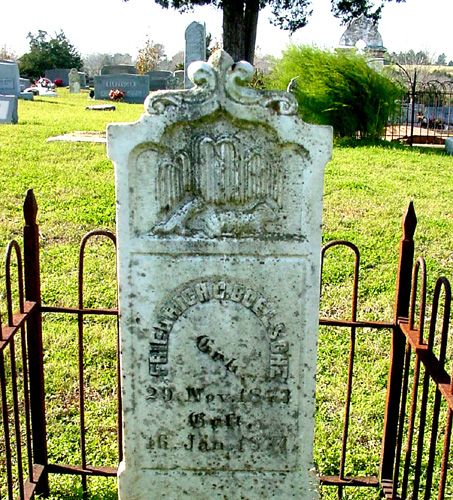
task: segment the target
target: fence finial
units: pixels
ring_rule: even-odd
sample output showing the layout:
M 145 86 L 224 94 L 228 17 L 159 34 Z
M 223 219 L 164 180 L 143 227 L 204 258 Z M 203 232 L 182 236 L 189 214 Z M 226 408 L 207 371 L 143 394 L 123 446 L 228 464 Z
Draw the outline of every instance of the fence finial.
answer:
M 408 240 L 412 240 L 414 235 L 417 223 L 416 213 L 415 212 L 414 206 L 412 201 L 410 201 L 405 215 L 403 219 L 403 239 Z
M 28 189 L 26 195 L 23 207 L 24 217 L 26 225 L 31 225 L 36 224 L 37 213 L 38 211 L 38 206 L 34 194 L 33 189 Z

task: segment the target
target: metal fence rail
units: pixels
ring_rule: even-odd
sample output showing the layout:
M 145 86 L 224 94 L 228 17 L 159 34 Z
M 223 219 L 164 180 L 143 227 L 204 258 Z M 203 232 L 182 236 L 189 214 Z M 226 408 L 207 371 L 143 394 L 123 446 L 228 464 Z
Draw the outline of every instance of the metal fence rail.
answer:
M 427 280 L 425 263 L 422 258 L 418 259 L 412 269 L 414 246 L 413 239 L 416 223 L 415 213 L 411 205 L 405 218 L 401 243 L 399 272 L 389 379 L 381 471 L 381 482 L 387 499 L 450 498 L 453 490 L 446 492 L 447 474 L 450 474 L 450 489 L 453 475 L 448 469 L 450 451 L 453 402 L 453 378 L 445 371 L 451 303 L 451 289 L 449 281 L 443 277 L 438 279 L 434 289 L 431 314 L 428 322 L 426 313 Z M 440 420 L 442 406 L 446 412 L 446 420 L 443 429 Z M 424 337 L 425 327 L 429 324 L 427 342 Z M 439 439 L 443 435 L 443 445 L 439 451 Z
M 347 488 L 381 488 L 387 499 L 434 498 L 434 490 L 439 500 L 448 498 L 451 492 L 447 492 L 453 409 L 453 379 L 447 372 L 447 346 L 451 298 L 450 283 L 444 278 L 438 279 L 434 292 L 431 320 L 426 322 L 426 274 L 424 261 L 419 259 L 413 267 L 414 251 L 415 213 L 411 204 L 404 219 L 397 281 L 394 318 L 388 321 L 367 321 L 357 319 L 360 254 L 356 245 L 346 241 L 330 242 L 322 249 L 321 260 L 334 248 L 345 248 L 353 256 L 352 283 L 350 291 L 350 314 L 345 318 L 320 318 L 320 325 L 343 329 L 349 338 L 349 348 L 345 389 L 342 432 L 337 474 L 325 475 L 320 472 L 321 485 L 336 487 L 338 499 L 343 497 Z M 84 359 L 86 342 L 85 319 L 90 316 L 119 316 L 116 308 L 85 308 L 85 255 L 87 247 L 93 238 L 103 238 L 115 246 L 115 235 L 106 231 L 92 231 L 82 239 L 79 256 L 77 308 L 41 305 L 39 248 L 39 231 L 36 221 L 37 205 L 31 190 L 25 200 L 24 256 L 23 263 L 19 245 L 13 241 L 8 247 L 6 261 L 6 301 L 7 321 L 0 334 L 0 427 L 0 498 L 32 499 L 38 492 L 43 498 L 49 494 L 48 474 L 67 474 L 80 477 L 84 498 L 89 496 L 88 476 L 116 476 L 117 467 L 92 466 L 87 458 L 86 392 L 89 385 L 85 376 Z M 77 356 L 80 463 L 68 464 L 64 460 L 48 462 L 47 437 L 47 420 L 44 389 L 45 371 L 42 342 L 42 313 L 77 317 Z M 387 395 L 384 418 L 380 475 L 355 477 L 347 474 L 347 457 L 350 446 L 350 430 L 354 375 L 356 371 L 356 343 L 363 327 L 392 337 Z M 122 454 L 120 380 L 116 356 L 116 382 L 118 417 L 118 462 Z M 424 340 L 425 323 L 429 323 L 427 341 Z M 13 270 L 17 272 L 17 279 L 13 279 Z
M 338 498 L 343 498 L 346 487 L 365 487 L 378 488 L 380 485 L 378 476 L 371 476 L 353 477 L 346 475 L 347 455 L 349 441 L 353 387 L 353 381 L 355 366 L 355 357 L 357 337 L 361 335 L 363 328 L 379 331 L 392 329 L 394 324 L 390 321 L 384 322 L 357 320 L 358 303 L 360 260 L 360 250 L 352 243 L 341 239 L 327 243 L 321 250 L 321 297 L 323 292 L 324 268 L 325 259 L 330 250 L 337 248 L 343 248 L 351 252 L 353 257 L 352 282 L 349 296 L 350 308 L 350 318 L 327 318 L 321 317 L 319 321 L 320 326 L 327 326 L 345 329 L 349 336 L 349 351 L 347 363 L 347 370 L 341 443 L 341 448 L 338 467 L 338 474 L 334 476 L 321 474 L 319 477 L 321 485 L 336 487 Z
M 105 477 L 116 476 L 118 470 L 113 467 L 95 466 L 88 464 L 87 460 L 85 404 L 86 400 L 85 396 L 87 385 L 85 380 L 84 369 L 85 326 L 84 321 L 86 316 L 113 316 L 118 317 L 118 308 L 86 308 L 84 304 L 84 284 L 85 252 L 88 245 L 93 238 L 103 238 L 112 243 L 116 251 L 116 237 L 111 231 L 95 230 L 86 234 L 82 239 L 80 245 L 78 264 L 78 305 L 74 308 L 49 306 L 43 305 L 41 309 L 43 313 L 55 313 L 77 317 L 78 371 L 78 397 L 79 423 L 80 465 L 70 465 L 49 463 L 47 469 L 49 473 L 77 475 L 81 476 L 82 490 L 85 497 L 88 493 L 87 477 L 100 476 Z M 122 458 L 122 423 L 121 392 L 121 383 L 119 366 L 118 323 L 116 328 L 117 336 L 117 361 L 116 366 L 117 378 L 117 427 L 118 463 Z
M 2 435 L 0 433 L 0 449 L 2 450 L 0 462 L 0 476 L 4 476 L 7 480 L 1 482 L 4 486 L 3 494 L 6 494 L 8 499 L 18 498 L 22 499 L 29 498 L 34 494 L 38 483 L 44 478 L 44 465 L 36 464 L 33 458 L 31 418 L 33 405 L 35 406 L 36 400 L 31 400 L 30 389 L 30 372 L 29 368 L 30 350 L 27 354 L 27 338 L 33 336 L 33 329 L 29 327 L 38 312 L 37 302 L 24 300 L 24 288 L 22 266 L 22 257 L 19 245 L 16 241 L 12 241 L 7 247 L 5 272 L 6 280 L 6 323 L 0 327 L 0 390 Z M 11 274 L 12 263 L 14 259 L 17 270 L 17 290 L 13 291 Z M 13 313 L 14 306 L 18 307 L 17 312 Z M 13 298 L 14 291 L 17 301 Z M 0 489 L 0 499 L 2 493 Z

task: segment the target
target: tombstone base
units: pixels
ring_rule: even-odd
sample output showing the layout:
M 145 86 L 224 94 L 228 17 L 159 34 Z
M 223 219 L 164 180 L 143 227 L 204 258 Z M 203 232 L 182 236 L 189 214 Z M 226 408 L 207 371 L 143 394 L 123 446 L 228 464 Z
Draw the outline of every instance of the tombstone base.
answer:
M 318 480 L 314 471 L 306 472 L 301 471 L 291 472 L 218 471 L 208 472 L 185 470 L 174 471 L 152 470 L 134 468 L 134 473 L 129 474 L 122 461 L 119 470 L 119 500 L 140 500 L 146 498 L 156 500 L 211 500 L 220 499 L 237 500 L 241 499 L 254 500 L 278 499 L 282 500 L 296 498 L 300 500 L 314 500 L 319 498 L 318 491 Z

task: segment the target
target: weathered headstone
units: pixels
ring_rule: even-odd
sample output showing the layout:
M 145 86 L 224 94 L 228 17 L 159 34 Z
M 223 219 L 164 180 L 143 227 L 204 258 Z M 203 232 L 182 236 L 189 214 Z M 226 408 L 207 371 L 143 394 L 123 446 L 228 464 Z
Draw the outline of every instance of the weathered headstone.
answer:
M 81 88 L 85 88 L 87 87 L 87 83 L 86 74 L 83 72 L 78 72 L 80 81 L 80 84 Z
M 20 80 L 19 71 L 17 63 L 13 61 L 8 62 L 0 62 L 0 95 L 11 95 L 18 96 L 20 92 Z
M 106 65 L 101 68 L 101 75 L 127 74 L 137 74 L 136 66 L 132 65 L 121 64 L 117 64 L 115 65 Z
M 449 138 L 445 139 L 445 150 L 447 154 L 453 155 L 453 138 Z
M 176 88 L 184 88 L 184 77 L 185 73 L 184 70 L 176 70 L 173 74 L 174 78 L 176 82 Z
M 331 154 L 332 128 L 305 124 L 298 116 L 295 97 L 285 92 L 255 91 L 242 85 L 252 79 L 253 67 L 244 61 L 235 65 L 229 55 L 219 50 L 209 62 L 192 63 L 189 72 L 195 89 L 152 93 L 145 103 L 145 114 L 134 124 L 113 124 L 108 127 L 108 156 L 114 161 L 116 174 L 124 453 L 119 475 L 120 499 L 307 499 L 317 499 L 317 480 L 312 470 L 312 450 L 319 283 L 323 170 Z
M 169 71 L 152 70 L 146 73 L 149 77 L 149 90 L 153 91 L 158 90 L 163 90 L 168 88 L 168 80 L 173 77 L 173 73 Z
M 27 88 L 30 87 L 31 82 L 30 81 L 28 78 L 19 78 L 19 84 L 21 93 L 22 92 Z
M 72 93 L 80 93 L 80 87 L 81 89 L 80 80 L 80 75 L 77 69 L 76 68 L 72 68 L 69 73 L 69 92 Z
M 13 123 L 13 124 L 18 122 L 18 110 L 17 112 L 18 104 L 18 97 L 13 95 L 0 95 L 0 124 L 5 123 L 9 124 Z
M 110 75 L 99 75 L 94 77 L 94 85 L 95 99 L 109 99 L 109 91 L 118 89 L 124 92 L 124 96 L 123 101 L 133 103 L 143 103 L 149 92 L 149 76 L 147 75 L 119 74 L 114 74 Z
M 185 88 L 190 88 L 193 84 L 188 77 L 188 68 L 191 63 L 197 61 L 206 61 L 206 31 L 205 24 L 194 21 L 186 28 L 185 35 L 185 42 L 184 63 L 185 73 L 184 84 Z

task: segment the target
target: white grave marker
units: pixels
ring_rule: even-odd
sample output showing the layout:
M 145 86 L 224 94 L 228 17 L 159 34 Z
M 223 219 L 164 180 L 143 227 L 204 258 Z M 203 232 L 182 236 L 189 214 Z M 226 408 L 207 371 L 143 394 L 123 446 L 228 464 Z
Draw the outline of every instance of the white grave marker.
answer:
M 80 80 L 80 74 L 76 68 L 72 68 L 69 73 L 69 89 L 70 93 L 80 93 L 80 87 L 81 89 Z
M 190 75 L 195 86 L 192 90 L 152 92 L 145 102 L 145 114 L 135 123 L 108 126 L 108 154 L 115 163 L 120 302 L 121 360 L 124 425 L 124 459 L 119 468 L 120 499 L 258 499 L 317 499 L 317 481 L 312 469 L 312 448 L 318 312 L 323 172 L 331 153 L 332 133 L 330 127 L 307 125 L 297 115 L 297 104 L 291 93 L 256 91 L 242 85 L 253 76 L 253 68 L 246 62 L 235 63 L 225 52 L 217 51 L 210 61 L 191 64 Z

